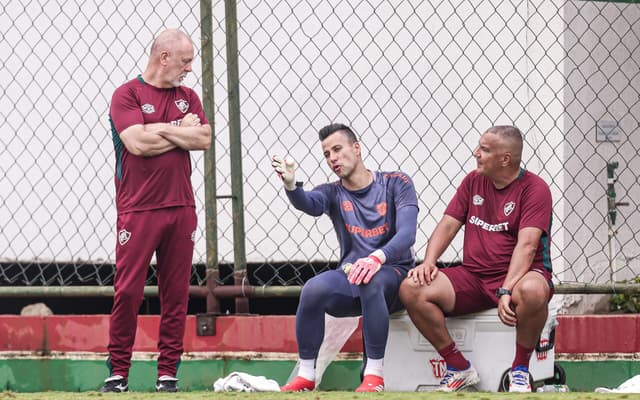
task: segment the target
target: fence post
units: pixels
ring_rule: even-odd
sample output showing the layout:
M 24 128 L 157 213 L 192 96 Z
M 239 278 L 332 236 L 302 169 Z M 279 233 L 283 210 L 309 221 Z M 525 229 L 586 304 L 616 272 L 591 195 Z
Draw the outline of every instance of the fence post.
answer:
M 230 150 L 231 168 L 232 196 L 233 237 L 234 249 L 234 284 L 241 286 L 248 285 L 250 282 L 245 282 L 246 276 L 246 258 L 244 238 L 244 211 L 241 136 L 239 88 L 238 42 L 237 37 L 237 5 L 235 0 L 225 0 L 226 45 L 227 53 L 227 63 L 229 118 Z M 238 296 L 235 300 L 235 313 L 248 313 L 249 309 L 248 298 Z
M 220 313 L 220 308 L 219 300 L 213 295 L 213 290 L 216 286 L 219 277 L 218 260 L 217 225 L 216 171 L 215 160 L 215 104 L 214 100 L 213 49 L 213 29 L 212 0 L 200 0 L 201 30 L 201 51 L 203 106 L 212 128 L 212 137 L 210 149 L 205 152 L 204 162 L 205 206 L 206 274 L 205 280 L 208 291 L 206 303 L 207 313 Z

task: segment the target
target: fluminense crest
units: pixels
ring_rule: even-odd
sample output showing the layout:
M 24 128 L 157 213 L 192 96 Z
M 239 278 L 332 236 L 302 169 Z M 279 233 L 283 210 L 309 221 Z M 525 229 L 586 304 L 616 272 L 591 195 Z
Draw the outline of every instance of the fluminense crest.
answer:
M 129 240 L 131 236 L 131 233 L 125 229 L 123 229 L 119 231 L 118 236 L 118 240 L 120 244 L 121 245 L 122 245 L 126 244 Z
M 180 100 L 176 100 L 175 103 L 177 107 L 182 113 L 186 113 L 187 112 L 189 108 L 189 104 L 186 100 L 182 99 L 178 99 Z
M 504 213 L 505 216 L 509 216 L 513 211 L 515 208 L 515 202 L 511 201 L 505 204 L 503 209 Z

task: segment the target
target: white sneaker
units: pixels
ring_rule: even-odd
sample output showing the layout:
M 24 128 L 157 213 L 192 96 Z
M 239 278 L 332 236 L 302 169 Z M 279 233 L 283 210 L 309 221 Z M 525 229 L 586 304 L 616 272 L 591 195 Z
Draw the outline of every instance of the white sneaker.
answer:
M 448 369 L 444 377 L 440 382 L 440 386 L 435 391 L 448 392 L 459 391 L 476 384 L 480 381 L 477 371 L 471 366 L 465 370 L 460 371 L 456 370 Z
M 530 382 L 530 377 L 528 369 L 522 366 L 518 366 L 509 372 L 509 378 L 510 382 L 509 387 L 509 392 L 513 392 L 528 393 L 532 392 L 532 388 Z

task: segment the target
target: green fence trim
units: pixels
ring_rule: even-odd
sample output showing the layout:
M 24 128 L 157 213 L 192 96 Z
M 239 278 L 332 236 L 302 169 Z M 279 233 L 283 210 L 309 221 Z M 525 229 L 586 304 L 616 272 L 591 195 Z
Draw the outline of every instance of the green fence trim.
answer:
M 0 390 L 7 390 L 17 392 L 31 392 L 54 391 L 81 392 L 98 390 L 108 372 L 105 362 L 100 360 L 34 358 L 0 359 Z M 286 382 L 296 362 L 289 360 L 219 360 L 183 360 L 178 371 L 179 383 L 183 391 L 210 391 L 215 380 L 235 371 L 245 372 L 257 376 L 265 376 L 275 380 L 280 384 Z M 590 392 L 599 386 L 614 388 L 626 380 L 640 373 L 640 363 L 634 360 L 582 361 L 556 361 L 565 369 L 568 385 L 572 391 L 581 391 Z M 358 386 L 361 362 L 357 360 L 340 360 L 332 363 L 326 371 L 319 390 L 352 390 Z M 130 391 L 153 391 L 156 378 L 156 362 L 151 360 L 133 360 L 129 378 Z

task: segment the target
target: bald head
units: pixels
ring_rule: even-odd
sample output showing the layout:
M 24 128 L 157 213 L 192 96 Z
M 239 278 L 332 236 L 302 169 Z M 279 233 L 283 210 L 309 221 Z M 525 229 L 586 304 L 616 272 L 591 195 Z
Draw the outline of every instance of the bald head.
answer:
M 494 126 L 488 129 L 485 133 L 491 133 L 498 136 L 504 147 L 503 151 L 511 153 L 512 160 L 512 164 L 519 166 L 521 161 L 523 146 L 523 140 L 521 131 L 516 127 L 508 125 L 503 125 L 499 126 Z
M 179 87 L 187 74 L 192 71 L 192 63 L 194 56 L 194 47 L 190 37 L 180 30 L 174 29 L 167 29 L 158 34 L 152 44 L 148 65 L 146 70 L 142 75 L 145 82 L 160 88 Z
M 158 34 L 152 44 L 150 53 L 151 57 L 158 56 L 163 52 L 171 52 L 188 42 L 191 46 L 191 38 L 183 32 L 177 29 L 168 29 Z

